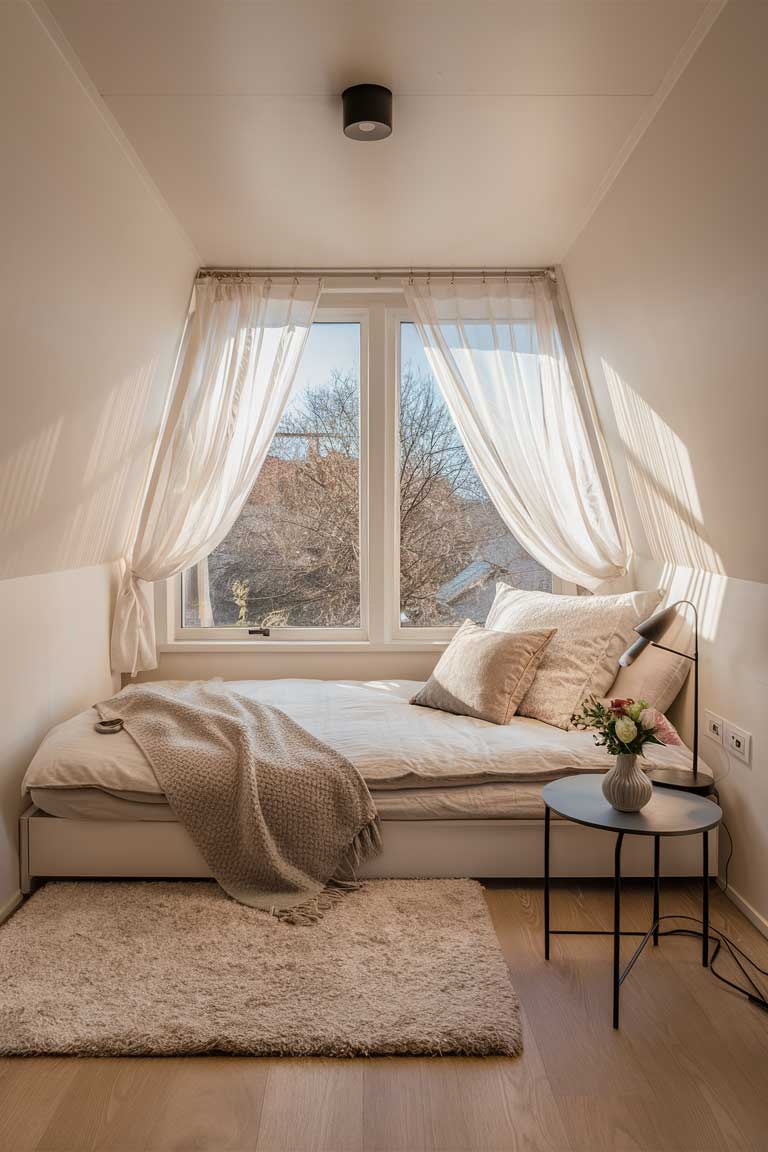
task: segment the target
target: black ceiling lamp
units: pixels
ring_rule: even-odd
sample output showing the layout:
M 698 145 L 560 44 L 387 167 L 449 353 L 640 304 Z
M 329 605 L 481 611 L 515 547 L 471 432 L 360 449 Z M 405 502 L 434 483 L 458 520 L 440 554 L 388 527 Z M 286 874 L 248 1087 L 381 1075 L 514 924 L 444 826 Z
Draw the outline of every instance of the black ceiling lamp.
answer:
M 388 88 L 373 84 L 360 84 L 347 88 L 342 95 L 344 133 L 348 138 L 360 141 L 372 141 L 384 139 L 392 133 L 392 93 Z

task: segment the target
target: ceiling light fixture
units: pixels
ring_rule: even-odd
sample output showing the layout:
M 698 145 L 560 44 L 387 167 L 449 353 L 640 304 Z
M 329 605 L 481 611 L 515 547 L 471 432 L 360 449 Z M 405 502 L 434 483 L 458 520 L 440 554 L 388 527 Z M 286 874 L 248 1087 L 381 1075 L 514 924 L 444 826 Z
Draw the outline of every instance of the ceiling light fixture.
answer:
M 342 93 L 344 134 L 350 139 L 368 141 L 385 139 L 392 133 L 392 93 L 388 88 L 373 84 L 360 84 L 348 88 Z

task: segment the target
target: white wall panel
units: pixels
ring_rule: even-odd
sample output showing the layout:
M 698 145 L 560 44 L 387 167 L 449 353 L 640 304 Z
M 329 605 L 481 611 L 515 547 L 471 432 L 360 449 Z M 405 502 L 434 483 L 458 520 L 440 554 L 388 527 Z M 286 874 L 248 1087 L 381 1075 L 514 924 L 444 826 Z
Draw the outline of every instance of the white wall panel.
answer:
M 743 902 L 768 929 L 768 564 L 766 434 L 768 427 L 768 391 L 765 366 L 768 361 L 768 230 L 764 213 L 768 197 L 768 153 L 765 142 L 768 79 L 763 50 L 768 37 L 768 5 L 757 0 L 728 4 L 565 261 L 565 272 L 587 364 L 626 504 L 638 557 L 636 580 L 645 587 L 661 579 L 676 596 L 691 596 L 702 612 L 702 705 L 753 733 L 752 767 L 731 758 L 702 734 L 701 752 L 719 777 L 724 810 L 736 846 L 729 876 Z

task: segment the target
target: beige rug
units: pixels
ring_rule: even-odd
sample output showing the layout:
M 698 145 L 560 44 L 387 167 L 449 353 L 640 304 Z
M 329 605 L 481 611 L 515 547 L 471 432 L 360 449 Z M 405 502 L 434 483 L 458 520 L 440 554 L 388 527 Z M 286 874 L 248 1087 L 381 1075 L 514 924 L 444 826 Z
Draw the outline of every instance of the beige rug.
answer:
M 268 914 L 236 904 L 213 882 L 51 882 L 38 891 L 0 930 L 0 1054 L 179 1054 L 218 1051 L 226 1053 L 343 1056 L 385 1054 L 517 1054 L 521 1049 L 520 1011 L 478 882 L 464 880 L 370 881 L 363 890 L 347 896 L 312 927 L 284 925 Z

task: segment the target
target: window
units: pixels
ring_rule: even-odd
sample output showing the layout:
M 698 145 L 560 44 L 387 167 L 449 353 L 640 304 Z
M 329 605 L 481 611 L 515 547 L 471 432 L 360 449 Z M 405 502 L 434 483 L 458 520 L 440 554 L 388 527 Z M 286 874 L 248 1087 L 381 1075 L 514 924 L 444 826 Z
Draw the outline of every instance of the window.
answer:
M 415 325 L 409 322 L 400 323 L 399 388 L 399 556 L 400 626 L 412 628 L 459 624 L 468 617 L 483 622 L 490 608 L 498 578 L 520 588 L 552 592 L 552 575 L 524 550 L 498 515 L 472 465 L 431 372 Z
M 318 322 L 312 327 L 289 401 L 267 458 L 247 502 L 228 535 L 207 559 L 210 627 L 270 629 L 360 628 L 360 323 Z M 200 571 L 194 568 L 183 576 L 183 627 L 201 627 Z
M 553 591 L 553 577 L 527 554 L 496 513 L 466 453 L 431 372 L 416 329 L 397 294 L 337 294 L 348 307 L 321 307 L 309 337 L 293 390 L 262 472 L 230 533 L 202 564 L 169 583 L 165 615 L 168 641 L 340 643 L 415 646 L 446 640 L 464 618 L 485 620 L 499 578 L 521 588 Z M 336 303 L 331 292 L 320 303 Z

